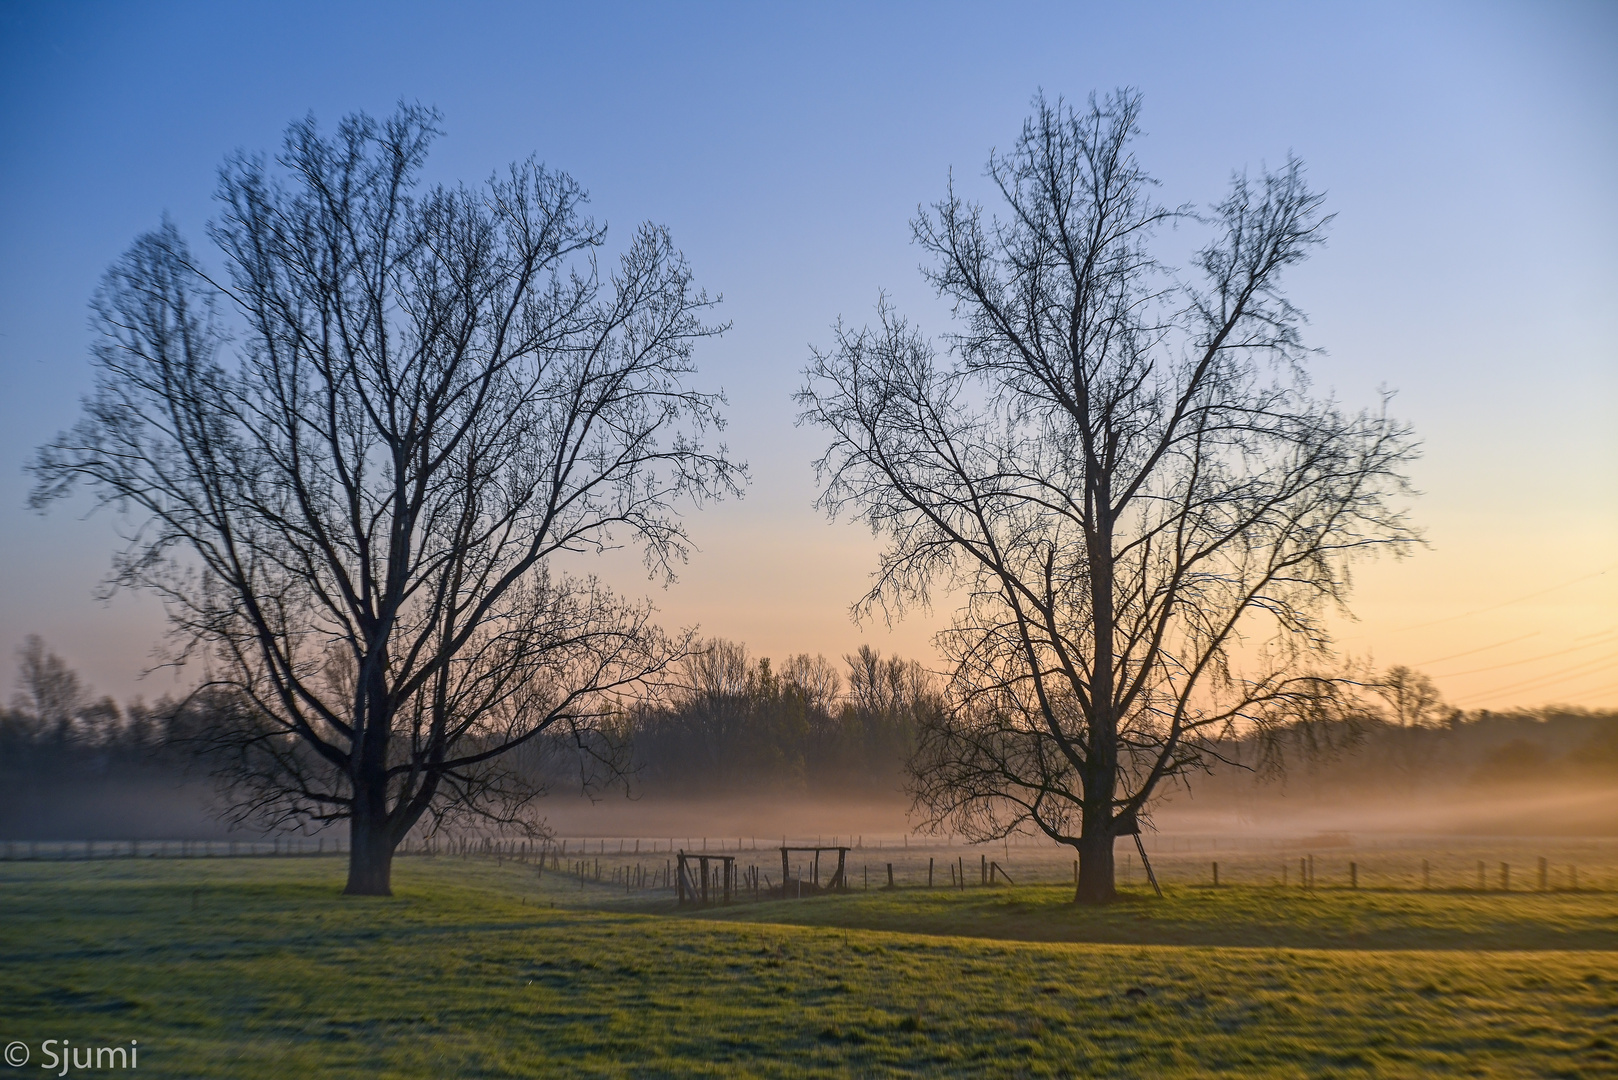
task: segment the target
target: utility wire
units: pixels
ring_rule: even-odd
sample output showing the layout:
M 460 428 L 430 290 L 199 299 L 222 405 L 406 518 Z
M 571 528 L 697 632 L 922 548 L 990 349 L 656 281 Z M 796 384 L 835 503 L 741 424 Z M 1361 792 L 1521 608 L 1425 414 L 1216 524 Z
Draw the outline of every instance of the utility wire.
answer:
M 1554 592 L 1566 587 L 1602 576 L 1618 566 L 1617 562 L 1596 572 L 1563 582 L 1545 589 L 1496 604 L 1475 610 L 1389 631 L 1386 633 L 1401 633 L 1423 628 L 1500 609 Z
M 1461 702 L 1473 701 L 1507 692 L 1518 691 L 1566 677 L 1579 678 L 1605 671 L 1618 663 L 1618 657 L 1606 657 L 1593 661 L 1588 661 L 1561 671 L 1477 693 L 1465 696 Z M 1587 671 L 1580 671 L 1585 668 L 1591 668 Z M 1592 668 L 1591 664 L 1598 665 Z
M 1589 690 L 1581 691 L 1579 696 L 1586 696 L 1606 693 L 1612 691 L 1618 690 L 1618 682 L 1614 682 Z
M 1611 644 L 1611 641 L 1596 641 L 1587 645 L 1572 647 L 1533 657 L 1502 663 L 1490 665 L 1484 668 L 1442 674 L 1438 677 L 1448 678 L 1461 676 L 1506 668 L 1553 658 Z
M 1439 658 L 1420 662 L 1413 666 L 1418 668 L 1455 659 L 1498 648 L 1521 641 L 1538 635 L 1541 631 L 1534 632 L 1494 644 Z
M 1611 656 L 1581 663 L 1557 672 L 1531 678 L 1497 688 L 1489 693 L 1498 693 L 1553 682 L 1559 679 L 1577 679 L 1587 677 L 1591 674 L 1604 671 L 1618 663 L 1618 657 Z M 1467 695 L 1472 698 L 1481 695 Z

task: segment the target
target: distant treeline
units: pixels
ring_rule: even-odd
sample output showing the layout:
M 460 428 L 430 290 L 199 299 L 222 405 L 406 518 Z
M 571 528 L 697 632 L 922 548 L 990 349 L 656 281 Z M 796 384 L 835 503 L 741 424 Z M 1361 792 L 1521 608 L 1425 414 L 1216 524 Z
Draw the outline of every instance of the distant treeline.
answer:
M 1350 830 L 1497 834 L 1618 835 L 1618 711 L 1551 706 L 1503 711 L 1448 711 L 1441 721 L 1413 725 L 1371 712 L 1326 739 L 1301 727 L 1287 730 L 1269 745 L 1246 739 L 1224 748 L 1230 763 L 1187 779 L 1169 798 L 1170 811 L 1233 811 L 1248 823 L 1267 826 L 1299 812 L 1319 812 Z
M 1328 738 L 1311 739 L 1301 728 L 1285 731 L 1269 746 L 1248 739 L 1229 746 L 1230 765 L 1216 770 L 1199 785 L 1213 792 L 1281 784 L 1306 787 L 1321 793 L 1362 794 L 1432 788 L 1436 785 L 1484 790 L 1567 781 L 1618 779 L 1618 711 L 1552 706 L 1535 709 L 1452 711 L 1442 722 L 1408 726 L 1371 712 Z
M 864 647 L 835 664 L 821 656 L 797 655 L 780 664 L 750 656 L 743 645 L 714 639 L 687 660 L 660 703 L 640 707 L 607 726 L 604 734 L 616 743 L 612 753 L 596 755 L 617 762 L 630 792 L 712 797 L 745 791 L 856 792 L 877 796 L 898 796 L 922 711 L 940 707 L 929 676 L 920 665 Z M 92 694 L 68 665 L 32 636 L 21 651 L 16 693 L 9 709 L 0 709 L 0 837 L 80 836 L 117 829 L 117 800 L 130 799 L 135 814 L 161 806 L 192 817 L 212 792 L 211 729 L 240 721 L 242 710 L 215 696 L 124 705 Z M 565 792 L 579 775 L 564 738 L 512 757 L 509 766 L 529 772 L 553 792 Z
M 661 703 L 643 706 L 608 726 L 631 791 L 652 795 L 712 797 L 735 793 L 853 794 L 900 797 L 920 724 L 929 711 L 943 708 L 935 679 L 918 664 L 864 647 L 836 662 L 802 653 L 779 663 L 751 656 L 741 644 L 714 639 L 687 660 Z M 1618 784 L 1618 712 L 1559 707 L 1504 712 L 1452 710 L 1432 696 L 1410 708 L 1405 694 L 1384 707 L 1371 703 L 1356 722 L 1327 730 L 1298 726 L 1265 741 L 1233 740 L 1221 751 L 1230 764 L 1190 777 L 1174 801 L 1182 806 L 1185 789 L 1204 807 L 1258 805 L 1269 797 L 1306 795 L 1311 801 L 1352 802 L 1372 797 L 1391 801 L 1438 794 L 1495 796 L 1547 785 L 1582 786 Z M 218 707 L 207 699 L 125 704 L 91 694 L 72 670 L 35 637 L 20 651 L 17 690 L 9 709 L 0 709 L 0 837 L 111 834 L 128 814 L 195 818 L 211 793 L 210 764 L 197 758 Z M 572 769 L 564 748 L 515 758 L 517 767 L 541 773 L 552 792 L 566 792 Z M 1416 673 L 1400 677 L 1431 687 Z
M 154 706 L 139 701 L 122 706 L 109 697 L 93 695 L 75 672 L 33 635 L 20 651 L 16 691 L 9 709 L 0 709 L 0 837 L 23 839 L 140 835 L 154 830 L 177 836 L 212 830 L 203 814 L 207 788 L 198 784 L 186 791 L 186 778 L 193 768 L 188 724 L 197 719 L 167 699 Z
M 685 662 L 683 676 L 667 704 L 643 709 L 625 719 L 622 736 L 632 752 L 633 781 L 650 793 L 711 794 L 764 788 L 824 792 L 858 790 L 885 795 L 899 791 L 922 713 L 941 707 L 931 677 L 917 662 L 882 655 L 865 645 L 836 665 L 822 656 L 796 655 L 777 666 L 767 658 L 751 658 L 743 645 L 715 639 Z
M 9 709 L 0 709 L 0 770 L 4 770 L 6 789 L 32 781 L 45 784 L 107 776 L 121 769 L 184 768 L 184 753 L 180 751 L 182 718 L 173 701 L 165 700 L 155 707 L 140 701 L 122 707 L 110 697 L 93 695 L 62 659 L 49 652 L 40 638 L 31 635 L 19 653 L 17 688 Z

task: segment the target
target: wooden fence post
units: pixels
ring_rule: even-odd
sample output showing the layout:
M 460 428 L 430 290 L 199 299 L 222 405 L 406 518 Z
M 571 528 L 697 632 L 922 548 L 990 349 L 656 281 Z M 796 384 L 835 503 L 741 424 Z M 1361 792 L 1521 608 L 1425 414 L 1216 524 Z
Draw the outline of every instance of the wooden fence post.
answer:
M 894 888 L 894 878 L 893 865 L 891 862 L 886 864 L 887 868 L 887 887 L 890 889 Z
M 931 889 L 934 883 L 934 860 L 932 856 L 929 858 L 928 881 L 928 888 Z M 1543 867 L 1544 860 L 1541 860 Z M 1543 876 L 1543 869 L 1542 870 L 1542 878 Z
M 1548 890 L 1548 862 L 1546 858 L 1540 857 L 1538 861 L 1538 889 L 1542 892 Z
M 1350 874 L 1350 888 L 1357 889 L 1357 862 L 1350 862 L 1349 866 Z
M 1217 861 L 1212 861 L 1212 881 L 1213 887 L 1217 888 L 1219 885 L 1219 866 Z

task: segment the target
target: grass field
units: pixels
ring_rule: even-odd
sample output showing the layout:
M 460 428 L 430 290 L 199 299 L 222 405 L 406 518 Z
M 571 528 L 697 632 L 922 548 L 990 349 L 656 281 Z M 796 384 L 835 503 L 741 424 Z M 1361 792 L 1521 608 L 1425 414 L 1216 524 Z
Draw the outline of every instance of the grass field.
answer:
M 257 1077 L 661 1076 L 1618 1076 L 1618 896 L 1605 893 L 1486 895 L 1177 887 L 1162 901 L 1137 897 L 1100 913 L 1073 910 L 1059 888 L 876 891 L 677 917 L 658 902 L 488 859 L 400 859 L 392 900 L 341 898 L 342 862 L 313 858 L 0 864 L 0 1039 L 29 1044 L 34 1076 L 45 1038 L 85 1047 L 139 1041 L 141 1075 Z
M 1333 889 L 1305 891 L 1244 887 L 1169 887 L 1160 901 L 1147 892 L 1125 892 L 1121 902 L 1100 910 L 1073 906 L 1070 885 L 966 890 L 877 890 L 784 904 L 749 905 L 703 912 L 706 917 L 733 920 L 766 920 L 806 926 L 868 929 L 1046 942 L 1308 949 L 1606 951 L 1618 958 L 1618 897 L 1594 892 L 1493 894 Z

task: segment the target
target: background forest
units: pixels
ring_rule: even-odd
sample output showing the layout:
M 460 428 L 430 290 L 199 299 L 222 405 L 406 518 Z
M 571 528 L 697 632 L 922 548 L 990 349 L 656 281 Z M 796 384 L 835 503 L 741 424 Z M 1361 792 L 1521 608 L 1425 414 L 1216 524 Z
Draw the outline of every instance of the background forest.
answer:
M 1286 799 L 1294 810 L 1337 814 L 1368 829 L 1421 827 L 1558 834 L 1610 834 L 1615 823 L 1611 792 L 1618 775 L 1618 712 L 1554 706 L 1506 711 L 1459 711 L 1418 694 L 1419 707 L 1370 695 L 1358 720 L 1329 732 L 1297 725 L 1264 742 L 1231 740 L 1221 748 L 1226 763 L 1182 781 L 1168 798 L 1163 815 L 1208 812 L 1252 826 L 1271 800 Z M 920 664 L 863 647 L 836 662 L 802 653 L 777 664 L 731 641 L 714 640 L 687 661 L 664 702 L 623 716 L 612 729 L 627 773 L 599 794 L 708 800 L 734 795 L 907 801 L 905 768 L 926 712 L 941 707 L 933 679 Z M 24 840 L 215 835 L 227 829 L 200 734 L 215 720 L 208 699 L 117 702 L 92 690 L 36 636 L 20 651 L 15 694 L 0 715 L 0 838 Z M 577 763 L 564 746 L 552 744 L 520 757 L 516 767 L 535 771 L 552 791 L 565 791 Z

